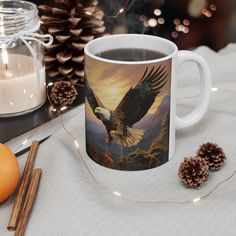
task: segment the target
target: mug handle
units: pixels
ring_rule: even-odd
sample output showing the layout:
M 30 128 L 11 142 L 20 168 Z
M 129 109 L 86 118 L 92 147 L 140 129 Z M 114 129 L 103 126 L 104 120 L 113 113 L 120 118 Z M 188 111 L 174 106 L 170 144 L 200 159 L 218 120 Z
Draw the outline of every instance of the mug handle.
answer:
M 199 69 L 200 77 L 200 100 L 197 105 L 195 109 L 191 113 L 186 116 L 182 117 L 178 117 L 176 114 L 176 119 L 175 123 L 176 125 L 176 129 L 179 129 L 186 128 L 195 124 L 201 120 L 205 114 L 207 110 L 210 101 L 211 91 L 211 75 L 208 67 L 206 62 L 202 57 L 195 53 L 190 51 L 184 50 L 179 50 L 177 56 L 177 67 L 178 67 L 183 63 L 187 61 L 191 61 L 196 63 Z

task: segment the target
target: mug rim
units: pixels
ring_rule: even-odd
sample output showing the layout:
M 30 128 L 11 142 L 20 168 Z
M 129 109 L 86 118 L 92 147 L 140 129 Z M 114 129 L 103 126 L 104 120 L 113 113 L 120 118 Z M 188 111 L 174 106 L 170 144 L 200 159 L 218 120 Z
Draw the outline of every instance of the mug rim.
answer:
M 117 34 L 113 35 L 109 35 L 103 36 L 99 38 L 94 39 L 87 43 L 84 49 L 84 54 L 96 60 L 102 61 L 103 62 L 119 64 L 126 64 L 131 65 L 131 64 L 135 65 L 140 64 L 154 63 L 163 61 L 171 58 L 177 53 L 178 49 L 176 45 L 172 42 L 171 41 L 161 37 L 157 36 L 141 34 Z M 161 41 L 172 46 L 172 52 L 167 55 L 163 57 L 151 60 L 137 61 L 123 61 L 117 60 L 107 59 L 97 56 L 90 52 L 90 47 L 93 46 L 101 41 L 105 40 L 108 38 L 115 38 L 128 37 L 134 37 L 147 38 L 159 41 Z

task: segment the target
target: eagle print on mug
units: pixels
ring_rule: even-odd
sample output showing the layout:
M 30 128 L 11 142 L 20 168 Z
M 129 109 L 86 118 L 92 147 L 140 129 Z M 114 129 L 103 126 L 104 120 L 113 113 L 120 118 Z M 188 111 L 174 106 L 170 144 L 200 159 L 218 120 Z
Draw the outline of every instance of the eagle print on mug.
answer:
M 109 35 L 97 38 L 87 43 L 84 49 L 85 57 L 85 114 L 86 150 L 89 157 L 99 164 L 112 169 L 132 171 L 150 169 L 162 165 L 174 157 L 176 140 L 176 130 L 190 127 L 200 121 L 206 113 L 210 99 L 211 91 L 211 77 L 209 69 L 204 59 L 196 53 L 185 50 L 179 50 L 173 42 L 161 37 L 142 34 L 119 34 L 117 35 Z M 198 103 L 189 115 L 179 117 L 176 113 L 176 93 L 177 75 L 181 64 L 190 61 L 198 66 L 200 78 L 200 94 Z
M 142 170 L 156 167 L 168 161 L 170 111 L 171 59 L 155 63 L 149 63 L 140 65 L 132 64 L 120 64 L 98 61 L 93 58 L 87 57 L 86 60 L 85 101 L 86 105 L 86 149 L 89 156 L 99 164 L 110 168 L 122 170 Z

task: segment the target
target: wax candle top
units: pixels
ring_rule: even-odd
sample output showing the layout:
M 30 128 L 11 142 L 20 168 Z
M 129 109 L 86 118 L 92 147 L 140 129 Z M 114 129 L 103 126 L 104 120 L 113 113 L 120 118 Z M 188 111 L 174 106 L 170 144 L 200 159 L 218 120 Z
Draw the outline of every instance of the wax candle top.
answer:
M 5 68 L 5 65 L 2 59 L 0 59 L 0 116 L 15 114 L 19 112 L 27 111 L 36 107 L 38 107 L 44 103 L 46 98 L 45 77 L 45 66 L 42 66 L 39 70 L 40 84 L 39 84 L 36 76 L 36 72 L 33 58 L 25 55 L 9 54 L 8 57 L 8 69 Z
M 4 61 L 2 57 L 0 57 L 0 80 L 13 79 L 18 79 L 21 77 L 31 74 L 35 73 L 35 68 L 33 59 L 29 56 L 13 54 L 8 54 L 8 60 L 7 69 Z

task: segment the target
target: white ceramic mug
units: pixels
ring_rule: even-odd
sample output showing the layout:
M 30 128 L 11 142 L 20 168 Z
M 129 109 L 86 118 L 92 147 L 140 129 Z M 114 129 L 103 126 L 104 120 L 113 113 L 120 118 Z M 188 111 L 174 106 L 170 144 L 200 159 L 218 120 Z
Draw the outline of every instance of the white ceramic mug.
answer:
M 119 35 L 111 35 L 96 39 L 88 43 L 85 48 L 85 73 L 86 77 L 85 86 L 85 91 L 86 99 L 85 103 L 86 111 L 86 149 L 88 154 L 93 160 L 102 165 L 110 168 L 122 170 L 140 170 L 149 169 L 161 165 L 169 160 L 173 156 L 175 148 L 175 135 L 176 129 L 186 128 L 195 124 L 201 120 L 207 110 L 210 98 L 211 88 L 211 76 L 207 65 L 202 57 L 190 51 L 179 51 L 176 45 L 170 41 L 159 37 L 146 35 L 128 34 L 123 34 Z M 193 112 L 185 117 L 178 117 L 176 114 L 176 70 L 180 65 L 187 61 L 195 62 L 198 66 L 200 74 L 200 100 Z M 156 51 L 165 55 L 163 57 L 151 60 L 137 61 L 121 61 L 102 58 L 99 54 L 106 51 L 120 49 L 130 49 L 130 48 Z

